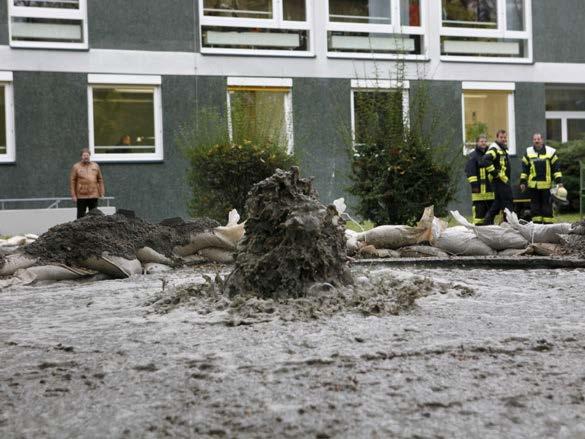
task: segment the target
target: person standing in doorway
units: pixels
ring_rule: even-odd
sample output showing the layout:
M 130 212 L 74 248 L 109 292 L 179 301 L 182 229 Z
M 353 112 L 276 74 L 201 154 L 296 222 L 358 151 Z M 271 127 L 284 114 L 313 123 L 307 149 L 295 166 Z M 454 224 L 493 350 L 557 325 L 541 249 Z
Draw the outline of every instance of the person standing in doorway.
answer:
M 513 194 L 510 181 L 511 175 L 507 141 L 507 133 L 504 129 L 497 132 L 495 142 L 491 144 L 488 150 L 481 160 L 481 165 L 487 168 L 493 180 L 495 199 L 484 218 L 484 224 L 488 225 L 493 224 L 495 217 L 506 208 L 513 212 Z
M 474 225 L 484 225 L 484 218 L 489 210 L 495 198 L 492 186 L 492 177 L 489 172 L 495 167 L 491 164 L 490 168 L 483 167 L 480 163 L 488 148 L 487 135 L 480 135 L 476 140 L 476 149 L 469 154 L 465 170 L 468 181 L 471 187 L 472 197 L 472 213 Z
M 532 141 L 532 146 L 528 148 L 522 160 L 522 172 L 520 178 L 520 188 L 523 192 L 528 188 L 531 201 L 531 209 L 532 221 L 535 223 L 554 223 L 553 213 L 552 200 L 550 191 L 553 186 L 553 180 L 557 187 L 562 187 L 562 173 L 560 169 L 559 159 L 554 148 L 544 144 L 541 133 L 534 133 Z
M 90 153 L 89 149 L 85 148 L 81 152 L 81 160 L 72 167 L 70 173 L 70 191 L 72 200 L 76 203 L 77 209 L 77 219 L 85 216 L 87 210 L 97 208 L 98 203 L 98 199 L 104 197 L 105 193 L 105 187 L 103 178 L 100 167 L 97 163 L 90 161 Z

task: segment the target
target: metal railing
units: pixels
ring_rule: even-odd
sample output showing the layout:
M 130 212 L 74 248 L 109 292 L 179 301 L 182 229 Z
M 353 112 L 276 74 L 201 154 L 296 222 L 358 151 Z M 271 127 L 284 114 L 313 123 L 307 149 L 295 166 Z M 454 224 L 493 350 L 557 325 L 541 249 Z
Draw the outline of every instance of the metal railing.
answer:
M 4 199 L 0 199 L 0 210 L 6 210 L 6 204 L 17 204 L 32 203 L 30 204 L 39 203 L 50 203 L 45 209 L 52 209 L 59 208 L 61 202 L 69 202 L 73 203 L 70 197 L 51 197 L 47 198 L 24 198 Z M 104 200 L 106 204 L 105 207 L 110 207 L 110 202 L 116 198 L 114 197 L 104 197 L 99 200 Z

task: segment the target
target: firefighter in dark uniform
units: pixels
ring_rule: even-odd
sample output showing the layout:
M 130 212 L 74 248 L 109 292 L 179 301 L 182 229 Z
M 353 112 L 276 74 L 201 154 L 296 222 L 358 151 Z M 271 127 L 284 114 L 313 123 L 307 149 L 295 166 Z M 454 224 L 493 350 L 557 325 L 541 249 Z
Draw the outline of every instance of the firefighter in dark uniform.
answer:
M 531 201 L 531 213 L 533 222 L 546 224 L 554 222 L 552 200 L 550 191 L 553 186 L 553 181 L 558 187 L 562 187 L 562 175 L 560 167 L 559 159 L 554 148 L 544 145 L 541 133 L 533 134 L 533 145 L 528 148 L 522 160 L 522 172 L 520 178 L 520 188 L 523 192 L 528 188 Z
M 489 210 L 495 198 L 492 185 L 492 177 L 489 172 L 495 167 L 491 164 L 489 168 L 483 167 L 480 163 L 487 150 L 487 136 L 481 135 L 476 140 L 476 149 L 469 154 L 465 170 L 468 182 L 470 183 L 472 195 L 472 213 L 474 225 L 484 225 L 484 218 Z
M 481 165 L 487 168 L 488 172 L 492 177 L 492 181 L 495 195 L 495 199 L 484 218 L 484 224 L 487 225 L 493 224 L 495 216 L 501 211 L 505 209 L 514 210 L 513 205 L 513 194 L 510 181 L 511 174 L 510 171 L 510 161 L 508 153 L 507 140 L 507 132 L 504 130 L 499 130 L 496 135 L 496 141 L 490 145 L 488 150 L 481 160 Z

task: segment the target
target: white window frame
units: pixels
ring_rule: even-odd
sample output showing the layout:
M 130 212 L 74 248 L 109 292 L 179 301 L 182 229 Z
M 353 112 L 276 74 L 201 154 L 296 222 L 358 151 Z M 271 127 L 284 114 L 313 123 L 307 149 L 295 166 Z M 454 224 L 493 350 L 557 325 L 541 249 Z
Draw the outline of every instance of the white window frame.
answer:
M 0 72 L 0 87 L 4 87 L 5 103 L 5 108 L 6 118 L 5 122 L 6 128 L 6 154 L 0 154 L 0 163 L 13 163 L 16 161 L 15 140 L 14 100 L 13 89 L 13 76 L 12 72 Z
M 585 119 L 585 111 L 547 111 L 545 116 L 547 121 L 550 120 L 561 120 L 561 142 L 565 143 L 569 141 L 568 136 L 568 120 L 579 119 Z
M 523 58 L 515 58 L 491 56 L 490 57 L 472 56 L 441 55 L 440 60 L 445 61 L 478 62 L 483 63 L 499 63 L 528 64 L 533 62 L 532 12 L 532 0 L 524 0 L 525 27 L 525 31 L 511 31 L 507 30 L 507 19 L 506 0 L 497 0 L 497 29 L 485 29 L 458 27 L 447 27 L 443 26 L 442 12 L 440 10 L 438 15 L 440 22 L 440 36 L 457 37 L 493 38 L 523 40 L 527 43 L 527 56 Z M 439 8 L 442 9 L 442 0 L 436 0 Z
M 390 2 L 391 18 L 391 24 L 350 23 L 330 21 L 329 10 L 329 4 L 330 0 L 325 0 L 327 22 L 326 23 L 326 39 L 330 31 L 354 32 L 365 33 L 377 33 L 401 36 L 418 35 L 422 36 L 422 54 L 402 54 L 336 52 L 329 51 L 327 46 L 327 57 L 333 58 L 385 59 L 429 60 L 428 46 L 426 31 L 427 27 L 427 2 L 430 0 L 420 0 L 420 26 L 401 26 L 401 15 L 400 0 L 386 0 Z
M 97 162 L 159 162 L 164 160 L 163 141 L 163 124 L 161 87 L 162 81 L 161 76 L 133 75 L 114 75 L 88 74 L 88 124 L 89 146 L 93 159 Z M 131 88 L 137 86 L 148 88 L 152 88 L 153 92 L 154 121 L 155 133 L 155 153 L 139 153 L 135 154 L 127 153 L 95 153 L 93 90 L 95 88 L 127 87 Z
M 198 0 L 199 10 L 199 40 L 200 50 L 202 54 L 236 54 L 262 56 L 313 57 L 315 52 L 314 43 L 313 0 L 305 0 L 306 14 L 306 21 L 292 21 L 284 20 L 283 13 L 283 0 L 272 0 L 273 12 L 273 17 L 270 19 L 260 19 L 256 18 L 252 19 L 240 17 L 226 17 L 204 16 L 204 0 Z M 299 30 L 306 30 L 309 34 L 309 50 L 305 51 L 249 49 L 225 48 L 208 48 L 203 45 L 203 26 L 212 26 L 232 28 L 251 28 L 274 29 Z
M 394 90 L 402 90 L 403 92 L 402 98 L 403 118 L 404 122 L 408 125 L 410 122 L 410 83 L 407 79 L 401 83 L 395 80 L 363 79 L 355 79 L 351 81 L 350 107 L 351 119 L 351 130 L 352 144 L 354 149 L 359 143 L 356 142 L 355 137 L 356 133 L 355 120 L 355 92 L 390 92 Z
M 228 131 L 230 141 L 233 141 L 233 130 L 232 121 L 231 98 L 229 88 L 230 86 L 241 87 L 249 86 L 252 87 L 265 87 L 269 88 L 273 87 L 286 88 L 290 90 L 285 94 L 284 101 L 285 120 L 287 137 L 287 153 L 291 155 L 294 151 L 294 128 L 293 117 L 292 92 L 293 82 L 291 78 L 246 77 L 228 77 L 226 91 L 227 99 Z
M 516 156 L 516 137 L 515 114 L 515 83 L 493 82 L 463 82 L 462 85 L 461 101 L 462 109 L 462 122 L 463 152 L 466 156 L 466 146 L 465 103 L 465 91 L 505 91 L 509 92 L 507 101 L 508 109 L 508 127 L 507 131 L 508 137 L 508 151 L 511 156 Z M 496 133 L 485 133 L 494 137 Z
M 14 6 L 14 0 L 8 0 L 8 5 L 9 43 L 11 47 L 20 48 L 35 48 L 58 49 L 80 49 L 78 50 L 88 49 L 88 29 L 87 0 L 79 0 L 79 9 L 76 10 L 72 9 L 46 8 L 36 7 Z M 12 17 L 50 19 L 66 19 L 80 21 L 82 22 L 83 42 L 79 43 L 55 42 L 31 41 L 12 41 Z

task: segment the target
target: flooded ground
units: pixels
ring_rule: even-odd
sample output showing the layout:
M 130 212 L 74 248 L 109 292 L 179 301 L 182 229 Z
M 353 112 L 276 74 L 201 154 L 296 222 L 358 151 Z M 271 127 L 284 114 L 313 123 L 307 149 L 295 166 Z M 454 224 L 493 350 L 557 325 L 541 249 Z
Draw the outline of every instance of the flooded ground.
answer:
M 194 302 L 159 315 L 151 304 L 179 285 L 203 280 L 197 270 L 185 269 L 173 273 L 97 282 L 70 282 L 0 290 L 0 438 L 148 437 L 401 437 L 410 438 L 527 437 L 585 438 L 585 270 L 509 270 L 394 268 L 378 275 L 396 277 L 413 274 L 429 277 L 436 285 L 416 301 L 417 306 L 398 315 L 367 316 L 351 311 L 316 318 L 284 321 L 278 313 L 265 308 L 262 318 L 234 322 L 225 309 Z M 355 268 L 354 275 L 359 279 L 365 268 Z

